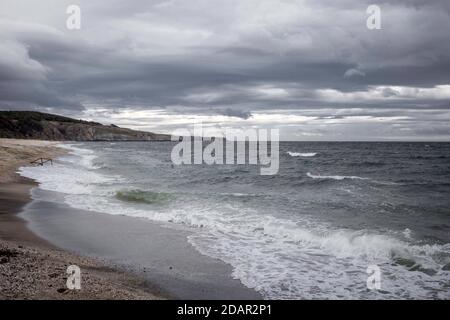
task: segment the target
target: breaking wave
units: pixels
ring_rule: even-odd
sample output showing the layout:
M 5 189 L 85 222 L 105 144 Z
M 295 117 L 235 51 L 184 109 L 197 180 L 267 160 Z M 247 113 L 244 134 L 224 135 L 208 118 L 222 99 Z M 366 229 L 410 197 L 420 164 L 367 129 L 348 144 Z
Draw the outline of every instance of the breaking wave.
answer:
M 309 172 L 308 171 L 307 176 L 313 179 L 326 179 L 339 180 L 350 179 L 365 180 L 369 180 L 369 178 L 367 178 L 356 176 L 349 176 L 331 175 L 324 176 L 318 175 L 314 175 Z
M 292 157 L 313 157 L 317 155 L 317 153 L 301 153 L 288 151 L 287 153 Z
M 433 298 L 425 288 L 431 288 L 439 293 L 449 275 L 444 266 L 450 263 L 450 244 L 426 244 L 413 241 L 414 230 L 406 229 L 399 234 L 369 229 L 353 230 L 344 226 L 331 226 L 308 215 L 282 216 L 275 212 L 263 213 L 241 204 L 247 201 L 262 202 L 264 195 L 235 192 L 225 193 L 214 193 L 212 189 L 204 193 L 171 192 L 142 190 L 131 181 L 127 181 L 128 176 L 106 174 L 95 165 L 96 155 L 93 151 L 71 146 L 72 154 L 62 158 L 51 167 L 41 167 L 21 168 L 21 174 L 37 180 L 43 189 L 64 193 L 66 203 L 72 207 L 111 214 L 146 218 L 154 221 L 167 222 L 189 226 L 195 229 L 187 240 L 202 253 L 229 263 L 233 268 L 233 276 L 247 286 L 260 292 L 264 298 L 275 299 L 314 298 Z M 365 279 L 367 278 L 366 269 L 369 264 L 377 264 L 383 272 L 383 294 L 378 295 L 367 290 Z M 352 179 L 365 180 L 369 178 L 355 176 L 325 175 L 314 175 L 308 172 L 307 176 L 313 179 L 326 179 L 337 180 Z M 108 165 L 115 169 L 113 161 L 109 160 Z M 445 292 L 440 297 L 448 297 Z

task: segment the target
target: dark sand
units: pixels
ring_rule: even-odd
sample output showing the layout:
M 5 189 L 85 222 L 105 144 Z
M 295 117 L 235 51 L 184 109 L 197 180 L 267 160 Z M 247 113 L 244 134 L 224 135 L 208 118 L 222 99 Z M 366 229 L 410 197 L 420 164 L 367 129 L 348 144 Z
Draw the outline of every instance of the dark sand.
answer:
M 0 239 L 11 241 L 19 241 L 24 244 L 43 245 L 50 245 L 46 241 L 38 237 L 27 228 L 23 219 L 12 213 L 17 213 L 21 211 L 24 206 L 31 200 L 30 193 L 31 188 L 38 185 L 31 180 L 22 177 L 18 177 L 16 182 L 6 183 L 0 183 Z
M 160 299 L 157 291 L 150 291 L 141 278 L 111 268 L 101 263 L 97 259 L 87 258 L 60 250 L 45 240 L 37 236 L 26 227 L 26 222 L 15 214 L 21 210 L 30 200 L 30 189 L 36 185 L 30 180 L 18 178 L 16 182 L 0 184 L 0 299 Z M 82 285 L 81 290 L 68 290 L 66 285 L 67 275 L 66 271 L 68 266 L 73 264 L 78 265 L 82 271 Z
M 20 177 L 15 172 L 18 166 L 25 165 L 38 157 L 49 157 L 56 156 L 64 151 L 55 147 L 55 143 L 42 141 L 7 139 L 0 139 L 0 299 L 161 299 L 160 295 L 154 294 L 158 291 L 150 291 L 143 279 L 125 272 L 113 269 L 95 259 L 80 256 L 61 250 L 36 235 L 28 229 L 24 220 L 16 215 L 31 201 L 30 189 L 38 185 L 31 180 Z M 67 267 L 73 264 L 78 265 L 82 271 L 81 290 L 68 290 L 66 285 L 67 277 Z
M 232 267 L 222 262 L 203 255 L 187 242 L 188 230 L 168 228 L 144 219 L 110 215 L 73 209 L 60 202 L 61 195 L 40 190 L 34 181 L 21 177 L 14 173 L 17 168 L 38 157 L 55 157 L 66 151 L 57 148 L 53 142 L 7 139 L 0 139 L 0 299 L 151 299 L 172 298 L 195 299 L 261 299 L 259 294 L 231 277 Z M 66 268 L 72 264 L 78 265 L 82 272 L 82 290 L 66 290 Z M 30 189 L 35 199 L 31 201 Z
M 103 259 L 108 263 L 125 270 L 134 272 L 145 278 L 149 287 L 170 298 L 181 299 L 261 299 L 260 295 L 255 291 L 246 287 L 239 281 L 231 278 L 232 268 L 221 261 L 200 254 L 192 245 L 187 242 L 188 230 L 179 228 L 175 229 L 140 218 L 112 215 L 73 209 L 62 203 L 55 202 L 61 195 L 36 188 L 33 191 L 33 202 L 27 205 L 21 216 L 29 222 L 29 228 L 35 233 L 61 248 L 81 254 Z

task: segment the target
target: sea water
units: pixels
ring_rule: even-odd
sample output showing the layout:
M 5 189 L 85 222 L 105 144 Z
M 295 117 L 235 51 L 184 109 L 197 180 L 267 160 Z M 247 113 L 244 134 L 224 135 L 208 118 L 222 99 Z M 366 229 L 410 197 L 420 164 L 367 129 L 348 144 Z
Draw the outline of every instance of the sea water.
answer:
M 182 224 L 193 231 L 187 240 L 201 253 L 224 261 L 233 267 L 233 277 L 270 299 L 389 299 L 400 298 L 449 299 L 450 292 L 450 143 L 280 142 L 280 171 L 274 176 L 260 176 L 258 167 L 250 165 L 174 165 L 170 157 L 174 142 L 94 142 L 65 144 L 70 151 L 52 166 L 21 168 L 20 174 L 38 180 L 42 189 L 63 193 L 65 202 L 71 207 L 110 214 L 144 218 L 176 225 Z M 368 267 L 374 265 L 380 267 L 380 290 L 370 290 L 367 285 Z

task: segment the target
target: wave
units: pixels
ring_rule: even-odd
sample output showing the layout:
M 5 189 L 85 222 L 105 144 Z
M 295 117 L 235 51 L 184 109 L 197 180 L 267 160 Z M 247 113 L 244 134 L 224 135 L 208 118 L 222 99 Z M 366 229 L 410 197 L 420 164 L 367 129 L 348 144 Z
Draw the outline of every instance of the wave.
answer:
M 93 150 L 81 148 L 75 146 L 71 144 L 60 144 L 59 147 L 69 150 L 69 154 L 74 156 L 79 157 L 79 161 L 76 163 L 83 166 L 90 170 L 100 169 L 102 167 L 101 166 L 94 164 L 94 160 L 98 158 L 98 157 Z
M 389 235 L 381 234 L 369 230 L 329 229 L 324 225 L 319 225 L 306 221 L 296 222 L 269 216 L 258 216 L 246 213 L 245 219 L 230 217 L 226 219 L 214 219 L 214 227 L 211 231 L 212 236 L 206 237 L 195 234 L 189 237 L 190 242 L 202 253 L 225 261 L 234 267 L 233 276 L 241 280 L 246 286 L 257 289 L 267 299 L 290 299 L 294 297 L 323 298 L 351 298 L 357 296 L 375 297 L 363 290 L 357 294 L 338 290 L 340 286 L 347 287 L 348 283 L 345 277 L 353 278 L 355 282 L 359 281 L 358 274 L 364 273 L 368 265 L 376 264 L 395 277 L 386 276 L 384 288 L 389 295 L 382 298 L 395 298 L 402 294 L 395 285 L 396 281 L 402 283 L 403 288 L 408 287 L 408 292 L 416 292 L 419 287 L 411 280 L 438 274 L 444 261 L 435 261 L 437 256 L 450 257 L 450 245 L 416 245 Z M 211 228 L 212 221 L 203 217 L 201 221 L 202 225 Z M 253 254 L 243 257 L 241 248 L 248 248 Z M 318 292 L 306 292 L 305 287 L 318 287 Z M 323 273 L 334 280 L 324 282 Z M 347 266 L 345 271 L 341 270 L 343 265 Z M 446 276 L 441 273 L 441 279 Z M 417 272 L 414 276 L 409 273 Z M 345 275 L 342 279 L 342 271 Z
M 74 166 L 70 167 L 62 163 L 54 163 L 53 166 L 25 167 L 21 167 L 18 172 L 25 177 L 33 179 L 39 182 L 40 188 L 51 191 L 69 194 L 85 195 L 89 195 L 95 192 L 98 193 L 98 187 L 101 186 L 110 185 L 120 181 L 120 178 L 116 176 L 108 176 L 95 172 L 83 167 L 78 167 Z
M 301 153 L 288 151 L 287 153 L 292 157 L 313 157 L 317 155 L 317 153 Z
M 308 171 L 307 176 L 313 179 L 328 179 L 337 180 L 352 179 L 365 180 L 369 180 L 369 178 L 367 178 L 356 176 L 346 176 L 334 175 L 324 176 L 318 175 L 314 175 L 309 172 Z
M 132 202 L 151 204 L 161 204 L 166 202 L 172 198 L 173 194 L 162 192 L 157 192 L 137 190 L 131 190 L 127 191 L 116 191 L 116 198 L 123 201 Z
M 71 144 L 59 144 L 58 147 L 64 148 L 69 150 L 68 154 L 61 156 L 55 161 L 52 166 L 20 167 L 18 171 L 20 175 L 33 179 L 39 182 L 40 188 L 51 191 L 64 193 L 70 195 L 79 195 L 83 196 L 94 195 L 106 195 L 108 191 L 101 192 L 101 187 L 112 186 L 118 183 L 122 183 L 126 181 L 123 177 L 114 174 L 106 175 L 98 172 L 98 168 L 93 162 L 97 157 L 94 151 L 77 147 Z
M 172 200 L 179 199 L 191 200 L 194 199 L 210 199 L 212 198 L 216 201 L 230 201 L 237 200 L 244 202 L 257 198 L 263 197 L 265 195 L 246 193 L 207 193 L 177 192 L 159 192 L 136 189 L 130 190 L 122 190 L 115 192 L 115 198 L 122 201 L 129 202 L 152 204 L 159 204 L 166 203 Z
M 325 299 L 362 298 L 430 298 L 429 290 L 424 290 L 425 285 L 442 292 L 442 283 L 448 279 L 449 273 L 441 268 L 450 262 L 450 244 L 437 245 L 425 245 L 414 240 L 409 229 L 400 234 L 365 229 L 355 230 L 329 225 L 308 215 L 281 217 L 277 214 L 263 213 L 242 203 L 254 199 L 256 203 L 265 194 L 229 193 L 212 193 L 158 192 L 138 189 L 127 180 L 123 181 L 116 176 L 103 174 L 82 164 L 78 165 L 79 159 L 73 157 L 67 162 L 58 162 L 52 167 L 33 167 L 22 169 L 21 174 L 38 179 L 41 188 L 66 193 L 65 202 L 72 207 L 117 215 L 125 215 L 198 228 L 187 239 L 202 253 L 224 261 L 233 267 L 233 277 L 239 279 L 244 285 L 256 289 L 267 299 L 320 298 Z M 371 264 L 378 264 L 383 272 L 383 294 L 369 292 L 365 285 L 366 267 Z M 326 176 L 314 175 L 308 172 L 308 177 L 315 179 L 369 179 L 355 176 Z M 94 155 L 90 152 L 77 150 L 76 155 L 82 157 Z M 445 292 L 438 297 L 449 298 Z M 164 205 L 163 211 L 159 205 Z M 155 204 L 156 210 L 151 209 Z

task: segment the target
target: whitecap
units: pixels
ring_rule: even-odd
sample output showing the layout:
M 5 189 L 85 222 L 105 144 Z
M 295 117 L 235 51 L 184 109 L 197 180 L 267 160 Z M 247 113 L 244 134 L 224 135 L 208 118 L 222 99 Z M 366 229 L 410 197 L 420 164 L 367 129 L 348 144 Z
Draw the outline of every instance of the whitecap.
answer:
M 332 175 L 324 176 L 318 175 L 314 175 L 309 172 L 308 171 L 307 176 L 313 179 L 326 179 L 339 180 L 350 179 L 369 180 L 369 178 L 362 177 L 356 176 L 348 176 Z
M 317 153 L 301 153 L 288 151 L 287 153 L 291 156 L 294 157 L 313 157 L 317 155 Z

